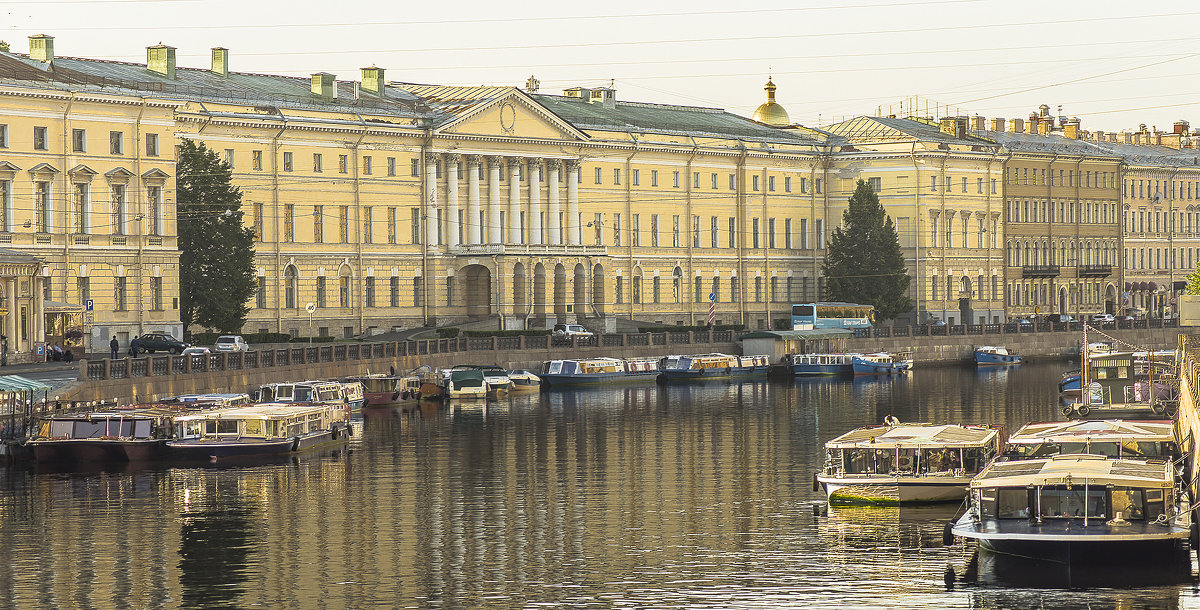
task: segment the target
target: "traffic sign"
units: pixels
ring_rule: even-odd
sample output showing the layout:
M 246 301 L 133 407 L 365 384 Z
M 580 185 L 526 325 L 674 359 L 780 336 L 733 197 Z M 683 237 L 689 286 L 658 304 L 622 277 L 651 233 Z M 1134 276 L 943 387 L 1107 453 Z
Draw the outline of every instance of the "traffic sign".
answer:
M 310 302 L 306 304 L 305 308 L 307 312 L 307 313 L 311 314 L 315 312 L 316 308 L 317 308 L 315 303 Z
M 708 295 L 708 299 L 710 302 L 714 302 L 718 299 L 717 298 L 715 293 L 711 293 Z
M 88 311 L 93 311 L 94 309 L 94 304 L 92 299 L 87 299 L 85 302 L 85 310 Z

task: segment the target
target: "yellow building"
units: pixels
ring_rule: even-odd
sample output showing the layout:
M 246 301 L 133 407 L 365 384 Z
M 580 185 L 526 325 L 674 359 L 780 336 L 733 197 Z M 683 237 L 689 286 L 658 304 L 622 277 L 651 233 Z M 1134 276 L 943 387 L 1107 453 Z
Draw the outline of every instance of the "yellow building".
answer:
M 974 117 L 979 135 L 1002 144 L 1006 162 L 1004 188 L 1007 306 L 1011 317 L 1034 317 L 1057 313 L 1085 319 L 1096 313 L 1119 313 L 1121 225 L 1119 215 L 1121 158 L 1081 139 L 1078 119 L 1057 118 L 1049 115 L 1049 107 L 1045 105 L 1027 121 L 1019 118 L 1007 123 L 1002 119 L 994 119 L 985 131 L 983 117 Z
M 832 191 L 828 218 L 838 223 L 859 178 L 868 182 L 895 223 L 911 280 L 909 294 L 916 308 L 906 319 L 920 323 L 940 320 L 950 324 L 1000 322 L 1005 316 L 1002 287 L 1004 278 L 1002 204 L 1001 184 L 1005 160 L 998 145 L 969 132 L 966 117 L 947 117 L 936 123 L 927 119 L 862 116 L 826 128 L 842 138 L 840 150 L 832 157 L 829 181 Z
M 4 333 L 17 360 L 27 357 L 39 341 L 60 342 L 84 333 L 85 341 L 98 350 L 106 350 L 110 336 L 118 336 L 124 346 L 130 336 L 154 330 L 179 334 L 178 291 L 178 257 L 174 217 L 174 103 L 162 98 L 163 81 L 139 65 L 135 75 L 91 69 L 96 62 L 56 57 L 51 36 L 33 36 L 29 55 L 0 52 L 0 208 L 0 247 L 15 253 L 17 259 L 39 261 L 37 272 L 17 281 L 7 280 L 4 295 Z M 53 317 L 48 328 L 46 314 L 77 314 Z M 161 93 L 150 97 L 145 91 L 155 89 Z

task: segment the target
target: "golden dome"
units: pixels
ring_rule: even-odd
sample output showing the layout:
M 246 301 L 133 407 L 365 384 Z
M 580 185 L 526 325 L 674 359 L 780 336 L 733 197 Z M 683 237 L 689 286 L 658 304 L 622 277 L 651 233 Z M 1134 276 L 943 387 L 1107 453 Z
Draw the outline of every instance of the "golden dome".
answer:
M 785 127 L 791 124 L 790 118 L 784 107 L 775 102 L 775 93 L 776 87 L 769 77 L 764 89 L 767 95 L 767 101 L 759 106 L 752 115 L 753 120 L 769 125 L 779 127 Z

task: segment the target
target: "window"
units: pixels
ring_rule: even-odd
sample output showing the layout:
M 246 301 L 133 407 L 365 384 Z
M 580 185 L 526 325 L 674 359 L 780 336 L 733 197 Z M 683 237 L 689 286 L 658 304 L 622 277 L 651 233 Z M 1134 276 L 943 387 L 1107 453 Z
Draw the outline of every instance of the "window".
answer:
M 313 172 L 317 173 L 321 173 L 323 171 L 322 154 L 318 153 L 313 153 Z
M 284 281 L 285 289 L 285 307 L 289 309 L 294 309 L 297 307 L 298 287 L 298 276 L 296 268 L 290 265 L 285 268 L 285 277 Z
M 660 303 L 660 277 L 655 275 L 652 279 L 652 303 L 656 304 Z
M 693 176 L 692 187 L 694 189 L 700 189 L 700 172 L 693 172 Z
M 651 247 L 659 247 L 659 217 L 656 213 L 651 216 L 651 226 L 650 230 L 651 234 Z
M 981 194 L 984 192 L 983 189 L 983 178 L 977 178 L 977 194 Z
M 735 217 L 728 217 L 728 247 L 732 249 L 737 247 L 737 241 L 736 236 L 737 226 Z
M 818 218 L 815 222 L 816 244 L 816 249 L 824 249 L 824 243 L 823 220 Z
M 762 302 L 762 278 L 757 275 L 754 279 L 754 302 Z
M 324 222 L 323 205 L 316 205 L 313 212 L 314 232 L 314 243 L 324 243 Z
M 158 134 L 154 133 L 148 133 L 146 136 L 146 155 L 154 157 L 159 155 L 159 141 Z
M 410 161 L 410 177 L 419 177 L 420 173 L 420 160 L 417 158 L 412 158 Z
M 760 176 L 755 174 L 752 178 L 752 191 L 760 191 L 760 186 L 759 184 L 760 180 Z
M 623 282 L 624 278 L 621 276 L 617 276 L 615 279 L 614 294 L 614 300 L 616 304 L 623 304 Z
M 692 216 L 692 248 L 700 248 L 701 230 L 701 216 Z
M 699 303 L 704 302 L 703 293 L 703 280 L 701 276 L 697 275 L 695 278 L 694 287 L 694 302 Z
M 453 306 L 455 302 L 455 280 L 454 276 L 449 276 L 445 278 L 445 286 L 446 306 Z
M 294 242 L 294 222 L 295 218 L 294 213 L 294 204 L 284 204 L 283 233 L 283 240 L 286 242 Z
M 680 188 L 680 171 L 673 171 L 673 188 Z
M 632 294 L 632 304 L 642 304 L 642 275 L 635 275 L 632 279 L 632 286 L 631 290 Z
M 373 216 L 371 207 L 362 207 L 363 219 L 363 242 L 368 244 L 373 243 Z
M 340 305 L 343 308 L 347 308 L 351 307 L 350 292 L 350 277 L 347 275 L 339 276 L 339 283 Z
M 760 247 L 760 237 L 759 224 L 760 226 L 759 218 L 752 218 L 752 248 L 757 249 Z
M 808 219 L 800 219 L 800 249 L 805 250 L 809 249 L 809 238 Z
M 252 169 L 256 171 L 261 171 L 263 168 L 263 155 L 261 150 L 252 150 Z
M 672 247 L 680 247 L 680 225 L 681 219 L 680 215 L 673 215 L 672 220 L 673 224 L 672 229 L 672 233 L 673 237 L 672 242 Z
M 115 235 L 121 235 L 125 234 L 126 218 L 126 186 L 122 184 L 113 184 L 111 187 L 111 210 L 113 221 L 111 229 L 111 233 Z
M 792 238 L 792 218 L 785 218 L 784 227 L 784 249 L 792 249 L 793 245 Z
M 784 180 L 784 191 L 790 193 L 791 191 L 791 177 L 785 177 Z
M 800 182 L 800 189 L 801 193 L 808 193 L 808 179 L 805 177 L 801 177 Z
M 255 238 L 261 242 L 265 240 L 265 230 L 266 226 L 265 215 L 265 205 L 262 203 L 253 203 L 254 215 L 254 223 Z
M 33 148 L 36 150 L 48 150 L 48 142 L 47 127 L 41 126 L 35 126 L 33 136 Z
M 961 193 L 968 193 L 968 177 L 964 176 L 961 180 Z
M 387 157 L 387 176 L 392 177 L 396 176 L 396 157 Z
M 738 278 L 735 276 L 730 278 L 730 301 L 735 302 L 739 301 L 739 283 Z
M 937 177 L 938 176 L 935 175 L 931 176 L 931 181 L 930 190 L 933 191 L 937 191 Z
M 339 169 L 339 173 L 345 174 L 348 173 L 348 155 L 339 155 L 339 163 L 338 165 Z
M 8 148 L 8 124 L 0 124 L 0 148 Z
M 397 208 L 393 207 L 389 207 L 387 210 L 387 228 L 388 244 L 397 244 Z
M 256 294 L 256 307 L 259 309 L 267 309 L 267 295 L 266 278 L 262 276 L 257 277 Z
M 881 190 L 881 177 L 869 177 L 867 180 L 867 184 L 874 193 L 878 194 Z
M 613 230 L 614 246 L 622 246 L 621 227 L 621 213 L 614 213 L 613 218 Z
M 72 146 L 72 152 L 81 153 L 86 151 L 86 130 L 82 129 L 72 129 L 72 134 L 71 138 Z
M 776 218 L 769 218 L 767 225 L 767 246 L 772 249 L 776 248 Z
M 640 214 L 633 214 L 631 220 L 631 245 L 635 247 L 640 247 Z
M 711 173 L 711 189 L 715 190 L 719 188 L 719 181 L 717 173 Z
M 768 192 L 775 192 L 775 176 L 768 176 Z
M 80 301 L 80 303 L 86 305 L 86 302 L 91 299 L 90 294 L 90 282 L 88 277 L 77 277 L 77 290 Z
M 325 308 L 327 305 L 327 289 L 326 278 L 322 276 L 318 276 L 316 279 L 316 306 L 319 308 Z
M 12 230 L 13 200 L 12 182 L 8 180 L 0 180 L 0 231 L 8 232 Z
M 53 223 L 53 215 L 52 202 L 50 188 L 50 183 L 45 181 L 35 182 L 35 220 L 34 225 L 38 231 L 47 233 L 52 231 Z
M 655 187 L 659 186 L 658 175 L 658 170 L 651 170 L 651 186 Z
M 614 176 L 613 181 L 613 185 L 621 185 L 621 168 L 614 168 L 613 173 Z
M 719 247 L 719 238 L 718 217 L 712 216 L 710 226 L 711 247 L 715 248 Z
M 74 223 L 73 228 L 76 233 L 86 234 L 90 232 L 90 212 L 89 185 L 85 183 L 76 183 L 74 186 Z
M 720 277 L 713 277 L 711 284 L 711 288 L 710 293 L 714 297 L 713 302 L 721 302 L 720 293 Z
M 602 168 L 596 167 L 594 170 L 595 175 L 594 178 L 594 184 L 601 184 L 602 180 Z
M 234 149 L 225 149 L 223 159 L 225 163 L 229 165 L 231 169 L 234 167 Z
M 364 291 L 365 307 L 371 308 L 375 307 L 375 277 L 366 277 L 364 281 Z M 447 278 L 448 280 L 453 278 Z
M 996 194 L 997 192 L 997 180 L 995 179 L 991 179 L 991 194 Z
M 118 311 L 125 311 L 127 308 L 127 282 L 125 277 L 116 277 L 114 283 L 114 297 L 115 309 Z
M 349 225 L 348 221 L 349 213 L 348 214 L 349 206 L 339 206 L 339 235 L 341 243 L 349 243 L 348 229 Z
M 822 179 L 814 179 L 814 185 L 815 193 L 820 195 L 823 191 L 822 184 Z
M 115 155 L 123 155 L 123 132 L 119 131 L 110 131 L 110 154 Z
M 394 308 L 399 306 L 399 286 L 400 284 L 399 277 L 394 276 L 390 278 L 389 287 L 390 293 L 389 306 Z
M 293 153 L 289 152 L 283 152 L 283 171 L 288 172 L 293 171 Z
M 728 190 L 736 190 L 736 179 L 735 174 L 731 173 L 728 176 Z
M 368 156 L 363 156 L 362 160 L 363 166 L 363 175 L 371 175 L 372 171 L 372 157 Z
M 602 245 L 602 235 L 603 213 L 596 213 L 593 221 L 591 224 L 594 230 L 594 243 L 597 245 Z M 522 212 L 522 228 L 523 226 L 523 218 L 524 212 Z M 523 234 L 523 227 L 522 232 Z

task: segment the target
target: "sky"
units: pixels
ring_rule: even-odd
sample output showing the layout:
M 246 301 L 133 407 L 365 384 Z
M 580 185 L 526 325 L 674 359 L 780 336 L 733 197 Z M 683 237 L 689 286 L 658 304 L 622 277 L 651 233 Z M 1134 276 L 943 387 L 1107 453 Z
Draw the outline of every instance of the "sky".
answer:
M 1167 131 L 1181 118 L 1200 126 L 1200 4 L 1192 0 L 1159 0 L 1146 4 L 1101 0 L 1061 0 L 1048 5 L 1034 0 L 792 1 L 734 3 L 697 0 L 690 2 L 507 2 L 463 0 L 447 6 L 436 2 L 215 0 L 0 0 L 0 40 L 8 41 L 14 52 L 27 53 L 30 34 L 54 35 L 56 55 L 145 63 L 145 47 L 161 43 L 176 47 L 179 66 L 209 68 L 211 47 L 229 47 L 231 71 L 307 76 L 324 70 L 344 80 L 359 80 L 361 67 L 382 66 L 389 81 L 445 84 L 522 86 L 535 75 L 544 94 L 575 86 L 614 85 L 621 100 L 719 107 L 748 117 L 765 98 L 763 87 L 769 74 L 793 122 L 818 127 L 863 114 L 908 116 L 914 107 L 923 116 L 959 114 L 1009 118 L 1025 117 L 1043 103 L 1061 115 L 1081 118 L 1084 130 L 1119 131 L 1145 125 Z

